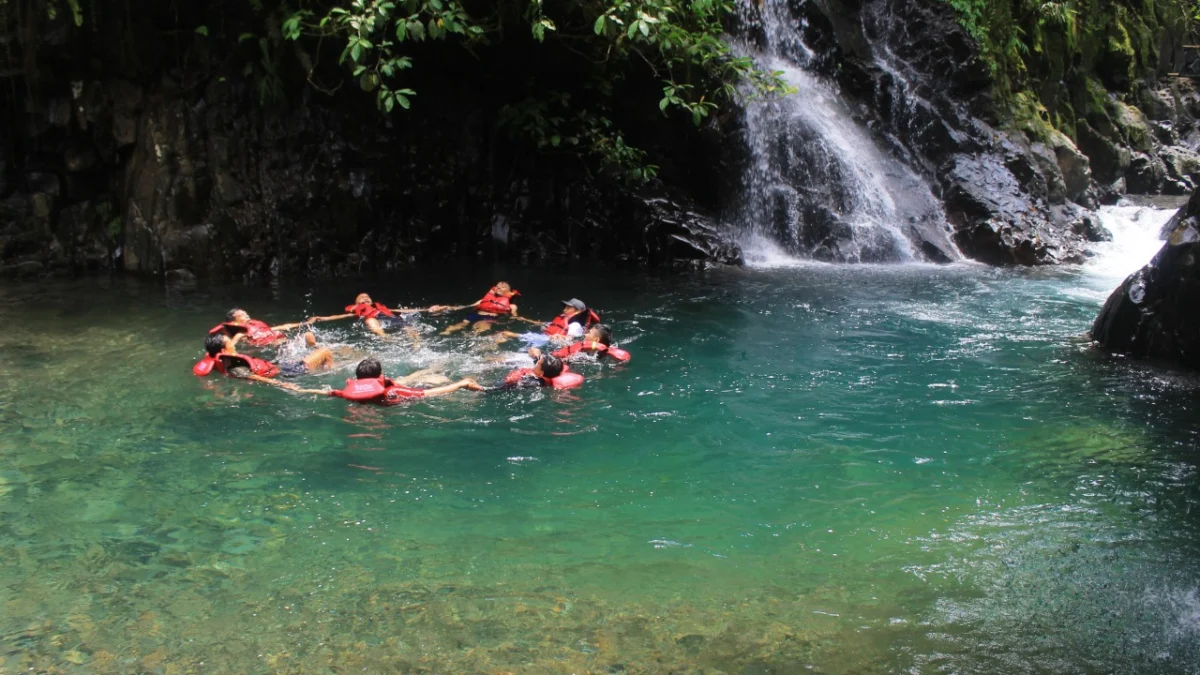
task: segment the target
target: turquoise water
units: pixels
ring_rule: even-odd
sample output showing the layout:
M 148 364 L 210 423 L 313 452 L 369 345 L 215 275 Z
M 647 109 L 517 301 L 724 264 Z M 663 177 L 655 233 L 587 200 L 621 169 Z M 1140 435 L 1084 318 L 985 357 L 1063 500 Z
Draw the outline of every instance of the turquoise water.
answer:
M 0 672 L 831 673 L 1200 673 L 1200 415 L 1195 377 L 1099 357 L 1083 337 L 1103 298 L 1123 273 L 1099 264 L 1071 270 L 999 270 L 969 265 L 891 267 L 796 265 L 673 276 L 503 269 L 264 288 L 207 286 L 177 290 L 125 278 L 0 286 L 0 627 Z M 589 381 L 579 390 L 460 394 L 390 409 L 362 407 L 190 374 L 204 331 L 236 303 L 273 322 L 339 310 L 360 289 L 391 303 L 471 302 L 499 275 L 524 291 L 523 313 L 548 317 L 560 297 L 578 295 L 602 311 L 634 358 L 626 367 L 580 365 Z M 370 340 L 349 324 L 324 326 L 319 337 L 340 349 L 340 370 L 308 381 L 338 385 L 362 353 L 379 354 L 393 375 L 428 366 L 493 382 L 509 368 L 485 342 L 434 335 L 450 319 L 435 319 L 419 350 Z

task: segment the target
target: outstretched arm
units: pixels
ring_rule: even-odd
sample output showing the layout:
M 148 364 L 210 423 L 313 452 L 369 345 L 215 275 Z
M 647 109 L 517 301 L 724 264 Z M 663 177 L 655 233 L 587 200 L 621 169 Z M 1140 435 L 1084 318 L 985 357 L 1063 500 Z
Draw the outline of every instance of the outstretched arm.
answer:
M 466 309 L 477 308 L 482 301 L 482 300 L 470 304 L 457 306 L 439 305 L 431 306 L 428 311 L 437 313 L 453 311 L 458 311 Z
M 272 331 L 280 331 L 280 332 L 304 326 L 308 322 L 296 322 L 292 323 L 288 323 L 270 327 Z
M 317 316 L 306 319 L 303 323 L 306 324 L 310 324 L 320 322 L 338 320 L 354 317 L 356 315 L 352 313 L 345 314 L 324 316 Z
M 457 382 L 442 386 L 423 390 L 426 397 L 446 395 L 465 388 L 475 391 L 484 391 L 487 389 L 471 378 L 465 378 Z
M 254 374 L 250 374 L 243 378 L 272 386 L 293 391 L 298 391 L 300 388 L 296 385 L 288 383 L 272 378 L 265 377 Z

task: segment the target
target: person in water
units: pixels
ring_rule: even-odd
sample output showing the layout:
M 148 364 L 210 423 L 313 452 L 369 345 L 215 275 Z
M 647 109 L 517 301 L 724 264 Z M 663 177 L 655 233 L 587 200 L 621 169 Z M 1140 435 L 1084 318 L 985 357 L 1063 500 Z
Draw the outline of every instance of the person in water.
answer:
M 491 329 L 498 320 L 507 317 L 518 317 L 518 307 L 511 301 L 521 293 L 511 288 L 507 281 L 499 281 L 479 300 L 469 305 L 451 307 L 445 306 L 434 306 L 429 310 L 439 312 L 473 309 L 474 311 L 460 322 L 449 326 L 442 331 L 441 335 L 451 335 L 469 326 L 477 333 L 482 333 Z
M 243 309 L 237 308 L 228 311 L 225 321 L 209 330 L 209 334 L 222 334 L 232 338 L 235 343 L 244 339 L 253 346 L 260 347 L 275 345 L 287 339 L 286 331 L 302 327 L 304 323 L 290 323 L 271 326 L 262 321 L 254 319 Z M 305 343 L 312 348 L 316 343 L 315 336 L 310 332 L 304 332 Z
M 379 405 L 395 405 L 408 399 L 441 396 L 463 389 L 478 391 L 485 389 L 473 379 L 465 378 L 448 384 L 426 388 L 407 386 L 416 382 L 419 376 L 427 378 L 426 371 L 419 371 L 399 380 L 393 380 L 383 376 L 381 363 L 376 359 L 369 357 L 358 364 L 355 378 L 347 380 L 346 385 L 343 389 L 329 391 L 328 395 L 354 401 L 372 403 Z
M 565 361 L 581 355 L 592 355 L 598 358 L 607 358 L 622 362 L 627 362 L 631 358 L 627 351 L 612 346 L 612 333 L 610 328 L 603 324 L 595 324 L 588 329 L 582 340 L 558 349 L 550 353 L 555 357 Z M 542 355 L 542 351 L 536 347 L 530 347 L 528 354 L 536 360 Z
M 340 320 L 355 317 L 361 319 L 368 331 L 380 337 L 388 337 L 386 330 L 403 328 L 408 336 L 415 342 L 419 340 L 419 333 L 410 325 L 408 317 L 424 310 L 423 308 L 397 308 L 393 310 L 381 303 L 374 302 L 369 294 L 361 293 L 356 296 L 354 303 L 345 308 L 346 313 L 337 315 L 310 317 L 303 323 L 310 324 L 321 322 Z
M 236 352 L 235 340 L 221 333 L 215 333 L 207 336 L 204 342 L 206 356 L 192 368 L 195 375 L 203 377 L 215 371 L 228 376 L 253 380 L 293 390 L 300 391 L 297 386 L 278 381 L 277 376 L 292 377 L 331 368 L 334 362 L 332 351 L 323 347 L 313 351 L 302 359 L 283 361 L 278 364 L 273 363 Z
M 577 298 L 563 301 L 563 309 L 561 314 L 548 323 L 517 317 L 524 321 L 543 326 L 541 334 L 526 333 L 520 334 L 509 331 L 502 332 L 499 343 L 511 338 L 519 338 L 536 345 L 581 338 L 589 327 L 600 322 L 600 317 Z
M 576 387 L 582 384 L 584 378 L 580 375 L 570 371 L 560 358 L 548 354 L 540 354 L 532 368 L 525 368 L 514 370 L 508 374 L 502 384 L 502 388 L 511 388 L 529 386 L 551 387 L 558 389 L 563 389 Z

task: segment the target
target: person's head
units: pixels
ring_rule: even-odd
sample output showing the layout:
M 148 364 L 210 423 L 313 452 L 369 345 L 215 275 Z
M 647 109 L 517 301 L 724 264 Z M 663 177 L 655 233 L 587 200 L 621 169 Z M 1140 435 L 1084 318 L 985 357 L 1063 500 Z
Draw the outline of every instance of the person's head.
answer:
M 549 354 L 545 354 L 540 357 L 535 365 L 534 372 L 540 376 L 546 378 L 553 378 L 559 376 L 563 371 L 563 362 L 558 358 Z
M 498 281 L 493 287 L 493 292 L 498 295 L 503 295 L 507 294 L 511 292 L 511 287 L 509 283 L 505 281 Z
M 359 379 L 372 379 L 379 378 L 382 374 L 382 367 L 379 361 L 372 357 L 368 357 L 360 362 L 356 368 L 356 377 Z
M 595 324 L 586 332 L 585 339 L 592 342 L 597 342 L 607 347 L 611 345 L 612 337 L 611 329 L 607 325 L 601 324 Z
M 364 304 L 368 305 L 372 304 L 372 298 L 366 293 L 359 293 L 355 298 L 354 304 Z
M 229 310 L 226 315 L 226 319 L 228 323 L 240 324 L 251 320 L 249 315 L 245 310 L 238 308 Z
M 206 353 L 211 357 L 215 357 L 224 351 L 229 339 L 224 333 L 215 333 L 209 335 L 205 338 L 204 345 Z
M 562 302 L 564 307 L 562 314 L 568 317 L 583 313 L 587 311 L 587 306 L 580 300 L 576 298 L 574 298 Z

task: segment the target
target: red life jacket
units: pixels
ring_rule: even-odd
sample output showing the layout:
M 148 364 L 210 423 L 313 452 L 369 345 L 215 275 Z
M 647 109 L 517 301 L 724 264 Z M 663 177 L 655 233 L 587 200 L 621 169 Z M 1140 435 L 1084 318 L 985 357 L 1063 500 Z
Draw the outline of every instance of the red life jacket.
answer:
M 237 366 L 235 365 L 227 367 L 222 358 L 242 360 L 253 374 L 268 378 L 275 377 L 279 372 L 279 368 L 275 365 L 264 360 L 241 354 L 235 355 L 227 355 L 223 354 L 216 357 L 207 355 L 193 366 L 193 374 L 199 377 L 204 377 L 210 374 L 214 370 L 224 375 L 229 375 L 228 368 Z
M 593 342 L 581 341 L 560 349 L 552 353 L 555 357 L 562 359 L 568 358 L 580 353 L 595 354 L 598 358 L 607 356 L 615 359 L 621 362 L 628 362 L 631 356 L 627 351 L 616 347 L 606 346 L 601 343 Z
M 505 385 L 517 385 L 524 379 L 528 377 L 534 378 L 540 386 L 558 389 L 566 389 L 580 386 L 585 379 L 582 375 L 572 372 L 564 366 L 563 371 L 557 376 L 553 378 L 540 377 L 535 374 L 533 368 L 525 368 L 516 370 L 509 373 L 504 380 Z
M 376 302 L 375 304 L 360 303 L 344 307 L 346 312 L 350 312 L 363 319 L 375 318 L 382 314 L 388 317 L 394 317 L 395 315 L 390 309 L 381 303 Z
M 520 295 L 519 291 L 512 290 L 506 295 L 497 294 L 493 288 L 479 301 L 477 308 L 480 312 L 484 312 L 494 314 L 508 314 L 511 310 L 511 304 L 512 298 Z
M 241 325 L 228 322 L 219 324 L 210 330 L 209 334 L 223 332 L 230 337 L 246 332 L 249 343 L 255 346 L 265 346 L 285 337 L 284 333 L 272 330 L 270 326 L 264 322 L 252 319 Z
M 576 319 L 579 315 L 577 314 L 569 318 L 561 314 L 543 329 L 545 334 L 552 335 L 567 335 L 569 330 L 569 324 L 573 322 L 578 323 Z M 595 324 L 600 323 L 600 318 L 598 314 L 589 308 L 583 321 L 583 325 L 585 329 L 590 327 Z
M 331 391 L 329 395 L 357 402 L 372 403 L 379 405 L 394 405 L 406 398 L 419 398 L 424 396 L 423 390 L 395 384 L 389 379 L 382 376 L 377 378 L 359 379 L 347 379 L 345 389 Z

